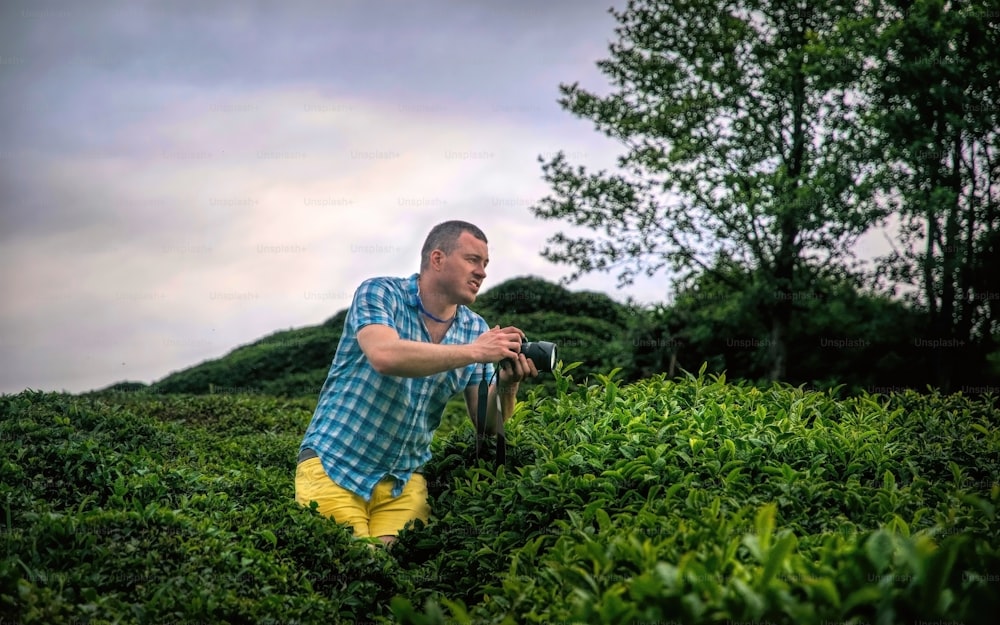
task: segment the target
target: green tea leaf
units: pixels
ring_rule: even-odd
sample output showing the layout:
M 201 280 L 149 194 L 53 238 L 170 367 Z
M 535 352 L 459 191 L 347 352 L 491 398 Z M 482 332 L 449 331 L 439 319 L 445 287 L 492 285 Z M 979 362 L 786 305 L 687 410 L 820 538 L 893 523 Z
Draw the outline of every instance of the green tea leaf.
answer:
M 797 544 L 797 539 L 795 535 L 789 532 L 783 534 L 775 543 L 773 547 L 767 555 L 765 565 L 758 584 L 758 588 L 762 589 L 767 587 L 778 572 L 782 570 L 784 564 L 794 550 Z
M 883 488 L 886 490 L 896 490 L 896 481 L 894 476 L 890 470 L 885 470 L 883 477 Z
M 893 534 L 883 530 L 877 530 L 869 536 L 865 544 L 865 552 L 869 560 L 875 567 L 876 571 L 880 573 L 884 571 L 891 565 L 895 546 Z
M 273 532 L 268 529 L 263 529 L 259 531 L 260 535 L 272 545 L 272 547 L 277 547 L 277 538 Z
M 859 606 L 875 604 L 882 599 L 884 592 L 881 588 L 876 585 L 868 585 L 851 592 L 845 599 L 841 607 L 842 613 L 848 613 Z
M 770 503 L 761 507 L 757 512 L 755 518 L 755 530 L 762 555 L 766 555 L 770 548 L 771 541 L 775 526 L 776 507 L 774 503 Z

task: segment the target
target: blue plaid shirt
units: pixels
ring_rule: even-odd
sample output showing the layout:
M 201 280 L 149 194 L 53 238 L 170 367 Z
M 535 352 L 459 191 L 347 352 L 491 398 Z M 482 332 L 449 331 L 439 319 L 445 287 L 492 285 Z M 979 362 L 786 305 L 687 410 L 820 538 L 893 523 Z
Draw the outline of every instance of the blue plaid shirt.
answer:
M 360 285 L 349 308 L 340 342 L 300 449 L 311 448 L 316 452 L 326 472 L 335 483 L 369 501 L 376 485 L 387 475 L 395 478 L 393 496 L 399 496 L 409 478 L 431 458 L 430 445 L 446 404 L 454 395 L 469 386 L 477 386 L 482 379 L 483 367 L 477 364 L 421 378 L 412 378 L 382 375 L 371 366 L 357 342 L 357 331 L 368 324 L 380 324 L 394 328 L 402 340 L 431 342 L 419 309 L 417 273 L 407 278 L 381 277 L 368 279 Z M 456 317 L 441 344 L 464 344 L 472 342 L 490 328 L 484 318 L 459 304 Z M 486 364 L 487 380 L 493 373 L 493 364 Z

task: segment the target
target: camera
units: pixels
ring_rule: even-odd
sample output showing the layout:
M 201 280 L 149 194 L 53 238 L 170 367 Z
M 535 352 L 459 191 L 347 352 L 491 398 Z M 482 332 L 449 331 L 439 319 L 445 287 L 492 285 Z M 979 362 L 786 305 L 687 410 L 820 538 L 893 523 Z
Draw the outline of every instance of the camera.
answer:
M 534 363 L 539 373 L 551 372 L 555 368 L 557 361 L 557 348 L 555 343 L 543 341 L 533 342 L 522 340 L 520 352 Z M 502 366 L 512 364 L 509 359 L 505 359 L 499 364 Z

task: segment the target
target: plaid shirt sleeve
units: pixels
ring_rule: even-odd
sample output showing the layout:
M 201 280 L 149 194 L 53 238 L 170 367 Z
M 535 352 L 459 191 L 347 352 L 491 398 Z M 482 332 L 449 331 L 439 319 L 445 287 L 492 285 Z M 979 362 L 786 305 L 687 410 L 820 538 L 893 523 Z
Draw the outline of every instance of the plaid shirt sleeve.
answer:
M 404 338 L 396 321 L 402 302 L 398 295 L 387 289 L 383 281 L 376 279 L 370 279 L 363 282 L 359 287 L 356 292 L 346 320 L 355 336 L 360 329 L 367 325 L 376 324 L 388 326 L 394 329 Z

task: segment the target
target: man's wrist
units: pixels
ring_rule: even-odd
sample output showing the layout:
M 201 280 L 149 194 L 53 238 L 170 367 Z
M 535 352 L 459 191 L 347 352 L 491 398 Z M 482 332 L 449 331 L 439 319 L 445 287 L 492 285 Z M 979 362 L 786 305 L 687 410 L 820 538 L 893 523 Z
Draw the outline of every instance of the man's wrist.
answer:
M 498 396 L 511 395 L 516 395 L 519 387 L 519 382 L 500 382 L 497 386 L 497 392 Z
M 467 364 L 483 364 L 483 357 L 475 343 L 469 343 L 462 346 L 464 349 L 464 357 L 468 362 Z

